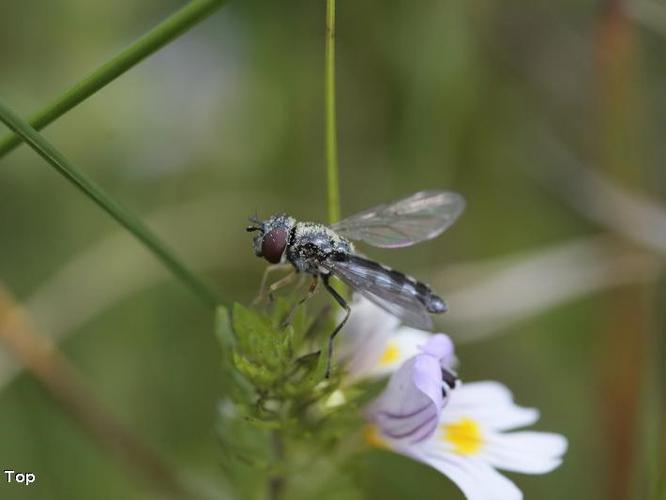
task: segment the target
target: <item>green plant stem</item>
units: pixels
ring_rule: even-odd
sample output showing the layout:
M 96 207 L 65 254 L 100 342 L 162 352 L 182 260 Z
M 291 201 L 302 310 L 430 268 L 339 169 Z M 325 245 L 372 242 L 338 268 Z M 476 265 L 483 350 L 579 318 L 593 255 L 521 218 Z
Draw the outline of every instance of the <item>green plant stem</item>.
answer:
M 336 114 L 335 107 L 335 0 L 327 0 L 326 5 L 325 65 L 325 137 L 328 203 L 328 216 L 330 224 L 336 222 L 340 219 L 340 206 L 338 169 L 337 146 Z
M 132 44 L 77 83 L 56 100 L 32 116 L 29 120 L 31 126 L 38 131 L 49 124 L 86 99 L 150 55 L 161 48 L 212 13 L 223 4 L 225 0 L 193 0 L 184 7 L 173 14 L 137 40 Z M 15 134 L 9 134 L 0 141 L 0 157 L 4 156 L 18 146 L 21 142 L 21 138 Z
M 281 473 L 277 473 L 272 475 L 268 478 L 267 493 L 267 500 L 279 500 L 282 498 L 286 482 L 285 476 Z M 271 437 L 274 459 L 278 467 L 282 467 L 284 464 L 285 456 L 284 443 L 283 438 L 279 430 L 276 429 L 271 432 Z
M 181 281 L 185 284 L 204 302 L 209 306 L 214 307 L 220 302 L 217 294 L 206 285 L 197 277 L 133 214 L 120 205 L 108 195 L 98 186 L 70 163 L 62 154 L 31 126 L 0 101 L 0 119 L 24 141 L 58 171 L 131 233 L 140 241 Z

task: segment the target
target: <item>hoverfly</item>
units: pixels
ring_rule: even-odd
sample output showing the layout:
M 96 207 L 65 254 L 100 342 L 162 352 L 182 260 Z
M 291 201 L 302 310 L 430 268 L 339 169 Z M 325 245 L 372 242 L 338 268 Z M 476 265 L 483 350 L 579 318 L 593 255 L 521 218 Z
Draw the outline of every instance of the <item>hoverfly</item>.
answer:
M 291 264 L 297 273 L 307 273 L 314 277 L 308 293 L 298 304 L 304 303 L 315 291 L 320 278 L 328 292 L 346 312 L 345 316 L 330 335 L 328 346 L 329 364 L 331 357 L 334 337 L 342 329 L 352 310 L 344 298 L 330 284 L 330 277 L 334 276 L 385 310 L 399 318 L 406 325 L 425 330 L 433 328 L 430 314 L 444 313 L 447 309 L 445 302 L 427 285 L 407 275 L 369 259 L 356 252 L 350 240 L 358 240 L 377 247 L 394 248 L 404 247 L 435 238 L 452 225 L 465 207 L 465 199 L 454 191 L 420 191 L 405 198 L 362 211 L 330 226 L 309 222 L 300 222 L 286 214 L 277 214 L 264 221 L 252 216 L 247 232 L 258 232 L 253 241 L 254 255 L 265 258 L 271 264 Z M 284 283 L 284 279 L 271 286 L 272 291 Z

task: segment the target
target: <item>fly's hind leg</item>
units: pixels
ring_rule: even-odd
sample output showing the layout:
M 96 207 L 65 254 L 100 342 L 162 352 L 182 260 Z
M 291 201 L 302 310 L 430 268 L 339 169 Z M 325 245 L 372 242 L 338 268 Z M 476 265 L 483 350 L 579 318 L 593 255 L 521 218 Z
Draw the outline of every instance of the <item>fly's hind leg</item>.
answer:
M 271 293 L 290 282 L 288 281 L 275 288 L 275 285 L 282 282 L 294 273 L 290 273 L 283 278 L 274 283 L 269 288 L 267 285 L 269 275 L 275 271 L 286 271 L 293 267 L 289 264 L 276 264 L 267 266 L 263 274 L 258 295 L 253 302 L 253 306 L 263 302 L 266 298 L 272 299 Z
M 318 276 L 314 275 L 311 283 L 305 296 L 298 301 L 290 310 L 281 325 L 282 328 L 286 328 L 290 324 L 297 309 L 310 299 L 316 292 L 318 288 L 319 282 Z
M 342 328 L 350 316 L 351 309 L 346 300 L 329 284 L 330 275 L 323 275 L 322 280 L 326 289 L 329 293 L 341 307 L 345 309 L 346 313 L 344 317 L 329 336 L 328 347 L 328 354 L 326 372 L 325 377 L 329 379 L 331 367 L 333 348 L 333 342 L 336 335 Z

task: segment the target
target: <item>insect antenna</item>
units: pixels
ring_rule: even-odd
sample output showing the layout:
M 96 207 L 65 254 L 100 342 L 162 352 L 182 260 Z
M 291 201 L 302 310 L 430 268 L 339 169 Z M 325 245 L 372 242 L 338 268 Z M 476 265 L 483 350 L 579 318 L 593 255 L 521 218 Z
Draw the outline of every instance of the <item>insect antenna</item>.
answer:
M 247 232 L 262 231 L 262 223 L 260 219 L 259 219 L 256 210 L 254 215 L 249 217 L 248 219 L 251 224 L 246 229 Z

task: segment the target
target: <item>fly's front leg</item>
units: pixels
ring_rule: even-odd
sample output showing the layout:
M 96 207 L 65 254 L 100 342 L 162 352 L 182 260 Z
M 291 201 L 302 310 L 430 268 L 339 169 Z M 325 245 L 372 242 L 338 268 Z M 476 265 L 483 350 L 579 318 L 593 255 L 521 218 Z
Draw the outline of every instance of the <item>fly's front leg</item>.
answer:
M 281 325 L 282 328 L 286 328 L 290 324 L 297 309 L 312 297 L 316 293 L 319 284 L 319 280 L 317 275 L 313 275 L 312 281 L 305 296 L 301 299 L 292 307 L 284 320 Z
M 333 342 L 336 335 L 342 328 L 348 319 L 351 312 L 351 308 L 346 301 L 329 283 L 330 275 L 323 275 L 322 280 L 326 289 L 329 293 L 341 307 L 345 309 L 346 313 L 343 319 L 336 327 L 329 337 L 328 346 L 328 357 L 325 377 L 329 379 L 331 368 L 331 364 L 333 349 Z
M 265 300 L 269 295 L 267 287 L 268 277 L 272 272 L 281 270 L 284 271 L 291 269 L 293 267 L 289 264 L 275 264 L 267 266 L 263 274 L 259 290 L 259 294 L 253 302 L 253 305 L 256 305 Z
M 273 295 L 276 291 L 285 286 L 289 285 L 297 276 L 296 270 L 292 270 L 289 274 L 277 281 L 271 284 L 267 289 L 267 295 L 268 299 L 272 302 L 274 300 Z
M 297 284 L 296 287 L 298 289 L 302 288 L 303 285 L 307 277 L 307 274 L 304 272 L 299 272 L 299 279 Z

